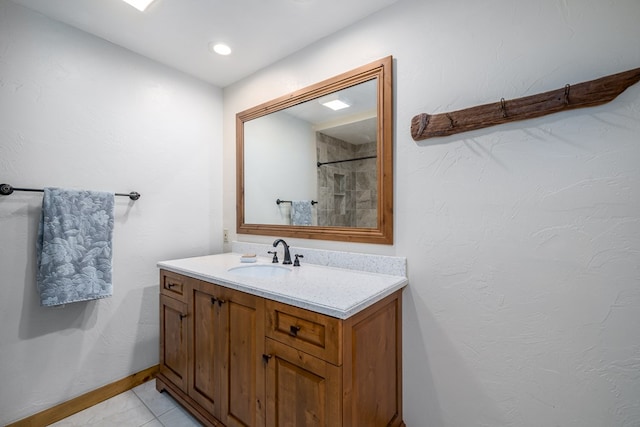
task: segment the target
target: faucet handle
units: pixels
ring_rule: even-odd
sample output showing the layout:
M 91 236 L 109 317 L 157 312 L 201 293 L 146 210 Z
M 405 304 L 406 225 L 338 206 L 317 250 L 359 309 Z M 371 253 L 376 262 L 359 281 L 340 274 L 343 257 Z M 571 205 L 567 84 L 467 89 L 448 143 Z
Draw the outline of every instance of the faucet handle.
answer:
M 300 265 L 299 258 L 304 258 L 304 256 L 300 254 L 295 254 L 295 258 L 293 266 L 295 267 L 299 267 Z
M 273 254 L 272 264 L 273 263 L 278 263 L 279 261 L 277 255 L 277 251 L 268 251 L 269 254 Z

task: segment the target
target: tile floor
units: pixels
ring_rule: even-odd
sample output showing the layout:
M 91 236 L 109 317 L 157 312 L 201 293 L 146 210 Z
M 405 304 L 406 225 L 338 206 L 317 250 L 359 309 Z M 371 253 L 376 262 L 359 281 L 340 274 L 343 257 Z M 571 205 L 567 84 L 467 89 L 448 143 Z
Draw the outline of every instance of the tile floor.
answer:
M 57 427 L 115 427 L 201 427 L 202 425 L 182 408 L 179 404 L 166 393 L 158 393 L 155 388 L 155 380 L 151 380 L 130 390 L 92 407 L 86 409 L 51 425 Z

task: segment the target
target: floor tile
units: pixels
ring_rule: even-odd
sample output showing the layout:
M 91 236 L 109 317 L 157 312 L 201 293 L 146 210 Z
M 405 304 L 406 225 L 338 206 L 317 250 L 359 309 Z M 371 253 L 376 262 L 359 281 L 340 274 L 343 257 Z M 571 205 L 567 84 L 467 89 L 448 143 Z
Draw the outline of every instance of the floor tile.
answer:
M 159 393 L 155 387 L 155 380 L 151 380 L 132 389 L 73 415 L 51 425 L 53 427 L 191 427 L 201 427 L 202 425 L 176 402 L 168 393 Z
M 155 417 L 159 416 L 174 408 L 178 405 L 167 393 L 161 393 L 156 390 L 155 385 L 155 380 L 151 380 L 132 389 L 133 391 L 151 411 Z
M 154 418 L 153 420 L 148 423 L 147 423 L 140 427 L 165 427 L 158 419 Z
M 158 417 L 158 420 L 166 427 L 202 427 L 202 425 L 194 418 L 181 407 L 179 406 L 175 408 L 168 411 L 164 414 Z
M 57 427 L 84 427 L 89 426 L 96 427 L 127 426 L 138 427 L 150 422 L 155 418 L 153 414 L 132 391 L 128 391 L 100 403 L 51 425 Z

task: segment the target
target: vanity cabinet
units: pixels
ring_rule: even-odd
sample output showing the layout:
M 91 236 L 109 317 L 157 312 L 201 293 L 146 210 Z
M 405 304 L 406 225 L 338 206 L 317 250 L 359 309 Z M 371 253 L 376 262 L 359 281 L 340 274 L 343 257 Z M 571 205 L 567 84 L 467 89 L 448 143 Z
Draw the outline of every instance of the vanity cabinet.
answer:
M 160 372 L 157 377 L 157 390 L 167 391 L 205 425 L 273 427 L 285 426 L 352 427 L 404 426 L 402 419 L 401 312 L 401 289 L 346 319 L 340 319 L 161 269 L 160 354 Z

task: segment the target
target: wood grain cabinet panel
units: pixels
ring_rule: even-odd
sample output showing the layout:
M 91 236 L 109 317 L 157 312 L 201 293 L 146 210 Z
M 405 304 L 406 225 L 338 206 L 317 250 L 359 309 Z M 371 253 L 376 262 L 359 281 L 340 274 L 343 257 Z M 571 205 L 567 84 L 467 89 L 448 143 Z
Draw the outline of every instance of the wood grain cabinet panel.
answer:
M 221 326 L 224 338 L 221 342 L 222 371 L 220 376 L 222 380 L 220 393 L 221 411 L 220 418 L 228 427 L 260 426 L 264 425 L 265 400 L 264 395 L 264 379 L 262 357 L 264 350 L 264 299 L 231 289 L 221 288 L 221 297 L 224 302 L 221 306 Z
M 186 326 L 187 306 L 184 302 L 162 295 L 160 296 L 160 373 L 182 390 L 186 390 L 187 382 L 187 330 Z
M 205 409 L 211 413 L 215 413 L 215 404 L 219 388 L 217 384 L 220 380 L 218 367 L 220 363 L 219 339 L 221 339 L 218 311 L 212 293 L 202 290 L 197 281 L 191 288 L 191 304 L 193 315 L 189 320 L 189 336 L 188 367 L 189 371 L 188 394 Z
M 331 427 L 341 425 L 342 412 L 341 403 L 341 369 L 337 366 L 296 349 L 273 340 L 267 339 L 266 349 L 267 353 L 267 379 L 266 383 L 267 397 L 267 406 L 266 427 L 300 426 L 317 427 Z
M 345 415 L 343 426 L 397 426 L 404 425 L 402 418 L 402 406 L 401 299 L 392 296 L 376 304 L 375 309 L 362 312 L 347 320 L 345 340 L 345 352 L 351 356 L 344 363 L 344 381 L 348 386 L 344 395 Z
M 188 277 L 161 270 L 161 324 L 160 372 L 157 378 L 157 390 L 166 390 L 206 426 L 255 427 L 404 427 L 402 416 L 402 306 L 400 290 L 345 320 L 339 319 Z M 175 298 L 168 296 L 165 283 L 181 283 L 181 293 Z

